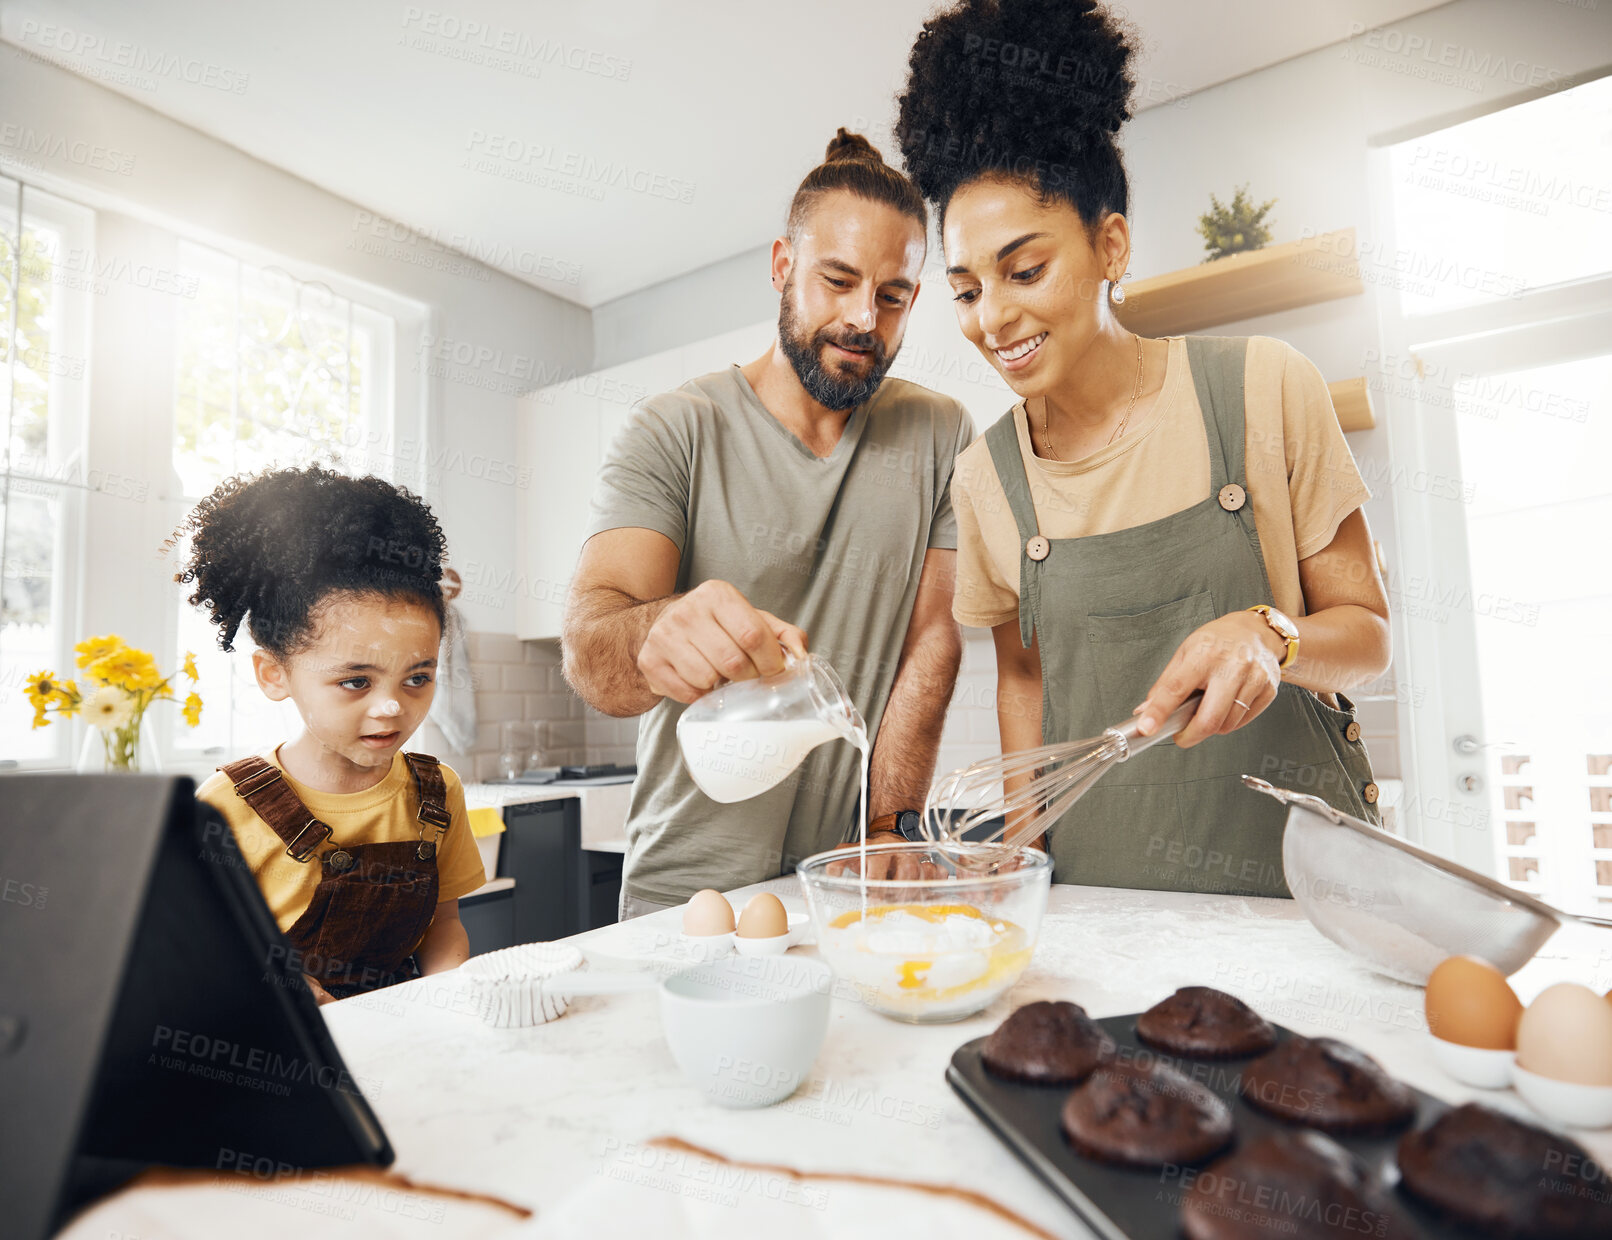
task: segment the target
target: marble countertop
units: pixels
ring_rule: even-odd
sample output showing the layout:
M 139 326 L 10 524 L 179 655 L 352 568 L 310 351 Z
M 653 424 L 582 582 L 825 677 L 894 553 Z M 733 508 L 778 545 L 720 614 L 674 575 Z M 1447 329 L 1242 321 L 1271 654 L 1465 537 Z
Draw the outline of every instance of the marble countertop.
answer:
M 1054 886 L 1032 965 L 1016 987 L 983 1014 L 954 1024 L 920 1027 L 896 1023 L 836 996 L 827 1036 L 810 1080 L 791 1100 L 760 1111 L 730 1111 L 707 1102 L 684 1080 L 662 1040 L 654 992 L 576 1000 L 562 1020 L 529 1029 L 493 1030 L 470 1014 L 451 972 L 323 1008 L 337 1044 L 391 1137 L 399 1171 L 415 1182 L 490 1194 L 534 1211 L 527 1219 L 465 1201 L 404 1210 L 374 1192 L 337 1212 L 330 1192 L 304 1185 L 137 1187 L 100 1204 L 65 1233 L 75 1240 L 116 1235 L 152 1240 L 359 1237 L 735 1237 L 743 1240 L 910 1235 L 981 1238 L 1037 1234 L 1003 1217 L 913 1190 L 734 1168 L 647 1145 L 653 1137 L 675 1136 L 733 1159 L 813 1172 L 860 1173 L 975 1189 L 1051 1236 L 1087 1236 L 1085 1229 L 971 1114 L 945 1083 L 943 1072 L 956 1046 L 990 1031 L 1013 1007 L 1038 998 L 1068 998 L 1100 1016 L 1140 1011 L 1184 984 L 1210 984 L 1237 994 L 1274 1021 L 1306 1034 L 1340 1036 L 1377 1057 L 1392 1074 L 1452 1103 L 1476 1096 L 1527 1114 L 1515 1094 L 1480 1093 L 1450 1080 L 1431 1060 L 1418 988 L 1379 977 L 1313 929 L 1292 901 Z M 1571 978 L 1605 989 L 1612 981 L 1612 935 L 1568 926 L 1513 981 L 1525 1002 L 1550 982 Z M 792 876 L 734 893 L 738 906 L 756 890 L 776 890 L 793 909 L 805 904 Z M 1612 1130 L 1574 1134 L 1605 1165 L 1612 1165 Z M 653 915 L 676 932 L 678 911 Z M 610 927 L 573 939 L 584 947 Z M 429 1225 L 404 1215 L 431 1213 Z

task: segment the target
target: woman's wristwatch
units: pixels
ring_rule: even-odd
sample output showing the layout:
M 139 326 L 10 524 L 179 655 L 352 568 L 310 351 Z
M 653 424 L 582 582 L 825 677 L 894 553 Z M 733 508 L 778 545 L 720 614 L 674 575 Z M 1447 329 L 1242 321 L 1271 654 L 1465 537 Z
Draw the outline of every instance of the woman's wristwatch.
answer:
M 1268 604 L 1259 604 L 1246 609 L 1260 615 L 1271 629 L 1286 643 L 1286 652 L 1279 665 L 1280 670 L 1286 670 L 1297 657 L 1300 641 L 1296 624 L 1284 613 Z
M 922 817 L 920 812 L 912 810 L 904 810 L 882 815 L 869 821 L 867 828 L 869 836 L 881 831 L 893 831 L 909 841 L 919 841 L 925 839 L 921 827 Z

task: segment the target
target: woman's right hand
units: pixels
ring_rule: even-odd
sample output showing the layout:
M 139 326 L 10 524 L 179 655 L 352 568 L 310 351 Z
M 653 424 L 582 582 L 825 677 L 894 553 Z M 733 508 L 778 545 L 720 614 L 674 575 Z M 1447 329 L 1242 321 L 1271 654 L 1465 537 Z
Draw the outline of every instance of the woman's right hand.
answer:
M 309 974 L 303 973 L 303 977 L 310 992 L 320 1006 L 337 1001 L 334 997 L 326 991 L 318 981 Z

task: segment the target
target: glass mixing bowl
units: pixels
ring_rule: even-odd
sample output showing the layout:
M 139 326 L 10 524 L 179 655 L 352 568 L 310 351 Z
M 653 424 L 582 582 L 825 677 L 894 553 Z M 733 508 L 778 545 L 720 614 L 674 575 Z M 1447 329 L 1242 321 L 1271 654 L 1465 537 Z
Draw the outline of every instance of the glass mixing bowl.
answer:
M 862 881 L 858 849 L 848 848 L 817 854 L 800 863 L 797 872 L 808 902 L 821 957 L 866 1005 L 887 1016 L 914 1024 L 960 1020 L 981 1010 L 1014 985 L 1031 960 L 1050 889 L 1051 861 L 1042 851 L 1026 846 L 1004 856 L 1001 849 L 983 845 L 947 845 L 946 853 L 960 863 L 949 867 L 931 844 L 901 842 L 867 847 L 869 881 Z M 900 877 L 882 877 L 893 869 Z

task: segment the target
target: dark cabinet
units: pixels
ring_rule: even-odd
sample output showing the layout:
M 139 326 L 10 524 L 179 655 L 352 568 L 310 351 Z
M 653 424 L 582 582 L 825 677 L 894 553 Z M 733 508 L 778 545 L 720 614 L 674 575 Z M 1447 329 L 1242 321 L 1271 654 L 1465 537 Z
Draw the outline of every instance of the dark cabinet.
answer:
M 591 851 L 581 848 L 580 800 L 570 799 L 508 806 L 502 811 L 506 828 L 500 848 L 498 875 L 514 878 L 512 921 L 513 943 L 554 940 L 616 922 L 623 859 L 620 853 Z

